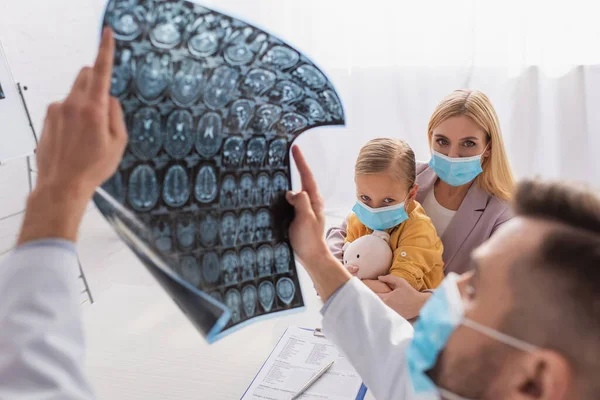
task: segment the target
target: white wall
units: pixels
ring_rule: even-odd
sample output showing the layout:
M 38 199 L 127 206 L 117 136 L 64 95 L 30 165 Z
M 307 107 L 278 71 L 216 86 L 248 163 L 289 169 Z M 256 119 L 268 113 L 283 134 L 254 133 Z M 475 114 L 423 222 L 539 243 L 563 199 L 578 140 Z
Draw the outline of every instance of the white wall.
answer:
M 460 31 L 456 39 L 444 41 L 445 55 L 428 50 L 438 42 L 407 36 L 406 28 L 399 37 L 392 28 L 380 29 L 376 20 L 361 17 L 361 10 L 353 5 L 352 15 L 336 1 L 206 0 L 203 4 L 231 12 L 280 36 L 289 43 L 305 51 L 329 75 L 341 94 L 348 121 L 347 128 L 325 128 L 307 132 L 298 141 L 315 171 L 328 207 L 346 209 L 353 201 L 352 167 L 358 150 L 368 139 L 378 136 L 397 136 L 406 139 L 421 159 L 427 159 L 426 127 L 429 116 L 438 101 L 453 89 L 467 87 L 481 89 L 490 96 L 499 113 L 511 162 L 518 176 L 537 174 L 553 178 L 573 178 L 593 183 L 600 182 L 600 158 L 595 155 L 600 146 L 600 114 L 596 111 L 600 103 L 600 67 L 567 67 L 561 74 L 547 75 L 544 69 L 533 67 L 516 68 L 513 64 L 490 66 L 489 57 L 482 63 L 477 62 L 481 54 L 494 54 L 494 48 L 487 45 L 488 35 L 478 36 L 477 41 L 467 42 L 470 31 Z M 0 37 L 12 66 L 15 79 L 29 86 L 27 98 L 38 133 L 48 103 L 61 98 L 66 94 L 79 68 L 94 59 L 104 0 L 3 0 L 0 4 Z M 15 197 L 20 202 L 24 194 L 17 190 L 8 194 L 0 192 L 0 216 L 15 208 Z M 411 45 L 405 56 L 373 58 L 380 52 L 372 52 L 371 58 L 364 56 L 377 42 L 387 50 L 394 49 L 401 53 L 403 46 Z M 378 10 L 365 13 L 370 16 L 385 15 L 388 7 L 400 16 L 399 2 L 373 0 Z M 417 66 L 409 61 L 416 57 L 422 62 L 438 60 L 438 65 Z M 418 35 L 435 28 L 430 21 L 424 20 Z M 415 18 L 428 18 L 428 6 L 415 11 Z M 0 184 L 7 185 L 6 170 L 0 167 Z M 439 17 L 434 22 L 451 26 L 455 22 Z M 359 30 L 361 34 L 348 39 L 346 32 Z M 403 22 L 410 20 L 411 10 L 402 13 Z M 454 54 L 461 55 L 450 63 L 444 58 Z M 469 1 L 463 0 L 464 13 L 468 11 Z M 13 171 L 19 180 L 25 175 Z M 12 205 L 6 207 L 8 196 Z

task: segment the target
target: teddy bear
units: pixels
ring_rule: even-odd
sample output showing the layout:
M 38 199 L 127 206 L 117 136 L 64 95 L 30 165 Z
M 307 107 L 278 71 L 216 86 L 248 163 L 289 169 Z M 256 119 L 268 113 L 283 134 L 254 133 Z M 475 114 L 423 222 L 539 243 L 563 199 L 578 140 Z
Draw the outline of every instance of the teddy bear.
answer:
M 358 267 L 357 277 L 360 279 L 376 279 L 380 276 L 387 275 L 392 264 L 393 254 L 389 244 L 390 236 L 388 233 L 381 231 L 375 231 L 371 234 L 363 236 L 351 242 L 347 242 L 343 247 L 343 262 L 345 267 L 352 266 Z

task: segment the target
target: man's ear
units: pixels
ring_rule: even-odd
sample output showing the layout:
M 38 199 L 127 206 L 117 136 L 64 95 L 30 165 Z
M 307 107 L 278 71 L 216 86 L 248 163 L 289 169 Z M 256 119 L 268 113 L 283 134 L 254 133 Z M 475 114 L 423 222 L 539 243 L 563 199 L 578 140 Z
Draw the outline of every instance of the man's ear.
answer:
M 524 367 L 525 370 L 520 379 L 517 386 L 519 393 L 513 398 L 523 400 L 562 400 L 579 397 L 575 394 L 573 371 L 565 357 L 554 351 L 546 350 L 540 350 L 525 356 Z

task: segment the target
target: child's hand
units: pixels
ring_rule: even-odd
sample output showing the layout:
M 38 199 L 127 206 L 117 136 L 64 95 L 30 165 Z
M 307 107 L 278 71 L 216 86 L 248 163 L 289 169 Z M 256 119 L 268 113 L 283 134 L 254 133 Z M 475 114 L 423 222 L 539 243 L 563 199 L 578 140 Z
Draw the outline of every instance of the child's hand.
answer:
M 352 265 L 348 265 L 350 266 L 346 266 L 346 268 L 351 275 L 353 276 L 357 276 L 357 275 L 359 268 L 358 266 Z

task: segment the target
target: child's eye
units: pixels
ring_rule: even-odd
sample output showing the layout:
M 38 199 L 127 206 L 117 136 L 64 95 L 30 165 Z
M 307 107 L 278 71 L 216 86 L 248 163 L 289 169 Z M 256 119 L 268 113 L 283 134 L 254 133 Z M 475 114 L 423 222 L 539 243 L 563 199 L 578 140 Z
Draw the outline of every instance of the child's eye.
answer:
M 367 202 L 371 200 L 370 197 L 366 196 L 367 195 L 362 195 L 361 198 L 361 200 Z
M 384 203 L 389 204 L 394 203 L 395 201 L 394 199 L 390 198 L 386 198 L 385 200 L 384 198 Z

